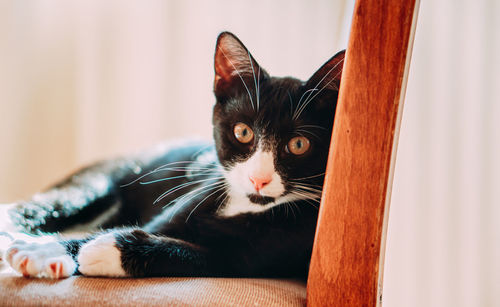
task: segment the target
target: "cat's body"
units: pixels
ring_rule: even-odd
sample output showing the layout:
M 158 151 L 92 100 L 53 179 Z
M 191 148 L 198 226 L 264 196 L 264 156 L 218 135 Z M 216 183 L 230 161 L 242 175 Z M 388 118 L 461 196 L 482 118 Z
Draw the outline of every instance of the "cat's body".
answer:
M 90 276 L 288 276 L 305 277 L 308 269 L 336 103 L 344 53 L 337 54 L 306 82 L 291 78 L 274 78 L 263 71 L 236 37 L 226 32 L 218 37 L 215 59 L 215 77 L 214 90 L 217 101 L 214 107 L 213 119 L 215 144 L 197 142 L 163 145 L 134 157 L 106 161 L 82 170 L 45 192 L 35 195 L 32 200 L 18 205 L 11 213 L 13 223 L 31 232 L 57 232 L 71 229 L 80 224 L 93 224 L 105 229 L 84 239 L 41 244 L 15 242 L 6 253 L 6 259 L 14 269 L 26 276 L 66 277 L 78 272 Z

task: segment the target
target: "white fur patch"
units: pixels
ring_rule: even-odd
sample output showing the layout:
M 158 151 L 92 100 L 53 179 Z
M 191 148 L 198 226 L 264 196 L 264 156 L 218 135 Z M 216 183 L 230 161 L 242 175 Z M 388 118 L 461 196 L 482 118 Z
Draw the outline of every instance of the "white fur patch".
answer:
M 87 276 L 125 277 L 127 275 L 122 266 L 121 256 L 121 252 L 116 246 L 116 241 L 114 234 L 110 233 L 99 236 L 95 239 L 88 242 L 81 247 L 78 257 L 79 271 Z
M 280 196 L 285 192 L 285 188 L 282 182 L 281 177 L 276 171 L 274 164 L 274 156 L 272 151 L 263 151 L 260 145 L 255 153 L 247 160 L 243 162 L 235 164 L 232 169 L 226 172 L 225 176 L 230 186 L 229 197 L 227 203 L 218 213 L 223 216 L 232 216 L 242 213 L 255 212 L 261 212 L 267 210 L 272 207 L 284 202 L 285 198 Z M 262 205 L 253 203 L 248 199 L 247 194 L 257 193 L 263 196 L 273 197 L 277 200 L 266 205 Z M 258 191 L 250 180 L 250 176 L 271 178 L 271 181 Z
M 57 242 L 43 243 L 45 244 L 35 243 L 26 243 L 25 241 L 15 240 L 5 254 L 6 260 L 15 271 L 26 277 L 46 277 L 55 279 L 64 278 L 73 275 L 76 270 L 76 264 L 72 257 L 68 255 L 64 246 Z
M 217 213 L 222 216 L 234 216 L 243 213 L 256 213 L 265 211 L 271 208 L 284 203 L 291 202 L 296 200 L 300 200 L 301 198 L 294 195 L 285 195 L 274 200 L 275 201 L 265 205 L 255 204 L 250 201 L 247 196 L 235 193 L 229 193 L 228 201 L 226 205 Z
M 6 265 L 5 253 L 11 244 L 13 240 L 13 237 L 9 234 L 5 232 L 0 232 L 0 271 L 4 269 Z
M 12 222 L 8 213 L 10 209 L 14 208 L 15 204 L 4 204 L 0 205 L 0 231 L 12 232 L 16 231 L 16 227 L 15 226 Z
M 264 196 L 275 197 L 279 197 L 285 190 L 284 186 L 279 175 L 276 171 L 274 165 L 274 156 L 272 152 L 258 149 L 249 159 L 243 162 L 235 164 L 231 170 L 226 173 L 226 177 L 228 181 L 235 193 L 239 193 L 245 195 L 255 193 L 257 193 L 254 186 L 249 178 L 252 176 L 261 177 L 270 177 L 271 181 L 261 189 L 258 193 Z

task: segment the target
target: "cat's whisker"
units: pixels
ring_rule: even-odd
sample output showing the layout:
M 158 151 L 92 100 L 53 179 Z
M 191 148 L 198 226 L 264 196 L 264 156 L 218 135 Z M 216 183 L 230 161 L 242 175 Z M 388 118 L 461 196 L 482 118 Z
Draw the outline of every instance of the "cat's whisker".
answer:
M 171 201 L 166 205 L 163 207 L 168 207 L 171 203 L 175 203 L 173 211 L 169 220 L 171 221 L 174 216 L 176 215 L 179 210 L 183 208 L 183 203 L 186 198 L 191 197 L 189 198 L 194 198 L 201 194 L 206 193 L 213 190 L 219 188 L 224 183 L 219 181 L 214 183 L 203 186 L 189 192 Z M 177 206 L 178 208 L 175 207 Z
M 131 185 L 152 174 L 154 174 L 158 172 L 170 170 L 170 166 L 177 164 L 187 164 L 192 165 L 190 164 L 207 165 L 214 165 L 216 164 L 211 162 L 209 163 L 202 163 L 195 161 L 178 161 L 170 163 L 169 163 L 162 165 L 147 173 L 137 178 L 129 183 L 121 185 L 120 187 L 126 187 Z M 195 170 L 194 167 L 196 166 L 189 166 L 194 168 L 192 169 Z M 212 169 L 214 168 L 210 168 L 206 167 L 206 169 Z
M 318 197 L 312 196 L 305 193 L 293 191 L 292 193 L 295 195 L 300 197 L 300 200 L 305 202 L 309 204 L 315 208 L 316 209 L 317 209 L 320 208 L 309 201 L 319 202 L 320 200 L 320 198 Z
M 300 209 L 300 205 L 299 207 L 295 201 L 291 201 L 290 203 L 296 208 L 299 214 L 300 214 L 302 213 Z
M 171 188 L 160 195 L 153 203 L 154 204 L 158 203 L 159 202 L 166 197 L 171 194 L 182 189 L 182 188 L 189 187 L 189 186 L 197 184 L 199 182 L 187 182 L 178 185 L 172 188 Z
M 300 136 L 305 137 L 305 135 L 297 130 L 295 131 L 297 135 L 298 134 Z
M 139 184 L 144 185 L 146 185 L 161 182 L 170 180 L 183 178 L 196 177 L 214 175 L 220 175 L 220 172 L 215 172 L 217 171 L 211 172 L 203 171 L 205 172 L 202 172 L 194 174 L 184 175 L 174 176 L 163 178 L 147 181 L 140 181 Z
M 256 75 L 255 77 L 255 72 L 253 64 L 253 61 L 249 52 L 247 52 L 251 67 L 254 81 L 255 90 L 256 94 L 257 106 L 257 111 L 259 111 L 260 102 L 259 97 L 259 88 L 257 82 Z M 259 69 L 259 73 L 258 71 L 259 77 L 259 83 L 260 81 L 260 67 L 258 67 Z
M 290 106 L 290 113 L 292 116 L 293 110 L 293 101 L 290 93 L 287 89 L 288 98 L 289 96 Z
M 291 193 L 295 193 L 297 195 L 301 195 L 309 199 L 320 199 L 321 197 L 321 193 L 308 191 L 302 190 L 295 190 Z
M 187 171 L 218 171 L 218 169 L 214 167 L 203 167 L 189 166 L 183 167 L 175 166 L 173 167 L 166 167 L 161 169 L 161 171 L 184 172 Z
M 164 168 L 169 167 L 173 165 L 183 164 L 188 165 L 194 164 L 197 165 L 216 165 L 216 163 L 212 162 L 205 162 L 191 161 L 185 160 L 187 161 L 178 161 L 167 163 L 157 167 L 153 170 L 150 172 L 152 172 L 163 169 Z
M 126 184 L 124 184 L 120 186 L 121 188 L 130 186 L 131 185 L 152 174 L 154 174 L 161 171 L 165 171 L 161 168 L 164 166 L 161 166 L 141 176 L 130 182 Z
M 193 189 L 195 190 L 190 191 L 185 194 L 178 197 L 172 200 L 165 206 L 163 207 L 167 207 L 172 203 L 177 202 L 181 202 L 185 199 L 191 197 L 191 198 L 195 197 L 199 194 L 204 192 L 204 189 L 207 189 L 211 187 L 216 186 L 220 184 L 225 184 L 224 181 L 219 181 L 219 179 L 216 180 L 218 181 L 205 185 L 201 185 L 203 186 Z M 214 179 L 216 178 L 211 178 Z
M 186 187 L 200 183 L 216 179 L 220 179 L 225 178 L 222 176 L 220 177 L 212 177 L 204 179 L 193 181 L 188 182 L 178 185 L 177 186 L 170 189 L 160 195 L 153 203 L 154 204 L 158 203 L 160 201 L 167 196 L 185 187 Z
M 301 192 L 308 193 L 312 195 L 313 194 L 317 196 L 321 196 L 322 194 L 322 190 L 320 189 L 308 187 L 296 187 L 298 186 L 294 187 L 296 191 Z
M 173 203 L 175 203 L 173 207 L 173 214 L 174 216 L 177 212 L 177 211 L 183 208 L 184 201 L 188 198 L 192 199 L 202 194 L 210 191 L 219 187 L 223 185 L 223 181 L 219 181 L 206 185 L 204 185 L 193 190 L 172 200 L 164 206 L 162 207 L 168 207 Z
M 188 193 L 190 198 L 192 199 L 204 193 L 207 193 L 214 190 L 214 189 L 218 189 L 215 192 L 211 193 L 205 197 L 202 201 L 200 201 L 190 213 L 187 218 L 185 222 L 187 222 L 192 213 L 197 209 L 199 205 L 212 195 L 222 190 L 227 190 L 227 185 L 228 184 L 223 181 L 218 181 L 214 183 L 197 189 Z M 182 196 L 175 202 L 182 203 L 186 197 Z M 196 193 L 191 193 L 191 192 L 195 192 Z
M 250 93 L 250 91 L 245 82 L 242 76 L 236 67 L 231 60 L 225 53 L 223 49 L 219 46 L 218 48 L 233 67 L 241 80 L 249 96 L 252 106 L 252 107 L 255 111 L 255 107 L 254 102 Z
M 296 218 L 296 216 L 293 210 L 293 208 L 290 203 L 286 203 L 286 206 L 287 210 L 286 208 L 287 217 L 288 219 L 289 213 L 288 214 L 289 210 L 293 215 L 295 220 Z
M 157 198 L 153 204 L 154 204 L 160 201 L 169 195 L 178 191 L 184 188 L 188 188 L 189 187 L 200 183 L 201 182 L 193 183 L 189 182 L 191 183 L 185 183 L 177 186 L 167 191 Z M 209 184 L 211 185 L 202 186 L 195 189 L 186 193 L 186 194 L 181 195 L 174 199 L 169 202 L 165 205 L 162 207 L 167 207 L 171 204 L 178 201 L 183 200 L 183 199 L 188 197 L 193 193 L 198 191 L 202 188 L 207 186 L 211 186 L 213 184 Z M 209 181 L 214 179 L 216 178 L 209 178 L 203 181 L 206 182 L 204 181 Z
M 189 170 L 197 170 L 195 171 L 202 170 L 210 170 L 214 169 L 214 167 L 210 167 L 192 166 L 173 166 L 175 167 L 171 167 L 162 169 L 163 170 L 182 171 Z
M 227 195 L 228 191 L 227 193 L 227 190 L 224 190 L 222 194 L 220 195 L 215 199 L 215 203 L 216 203 L 221 200 L 222 197 L 226 195 Z M 226 183 L 225 186 L 226 187 L 230 186 Z
M 288 219 L 289 214 L 288 212 L 290 211 L 294 217 L 294 220 L 298 219 L 297 218 L 296 213 L 295 215 L 294 207 L 293 207 L 291 202 L 287 202 L 286 204 L 285 202 L 285 205 L 287 217 Z
M 304 92 L 298 102 L 295 110 L 292 117 L 293 120 L 296 120 L 300 114 L 297 115 L 298 110 L 301 109 L 301 102 L 304 97 L 307 93 L 312 92 L 317 90 L 315 87 L 314 89 L 310 89 Z
M 198 155 L 199 154 L 209 148 L 214 146 L 213 142 L 212 144 L 209 144 L 205 146 L 202 146 L 202 147 L 190 156 L 192 157 L 190 158 L 195 159 Z
M 315 137 L 321 141 L 323 139 L 320 137 L 316 134 L 310 131 L 303 129 L 296 129 L 297 132 L 300 132 L 307 133 Z
M 317 188 L 322 189 L 323 187 L 323 185 L 317 184 L 306 183 L 301 181 L 295 181 L 291 180 L 290 183 L 295 184 L 293 185 L 305 186 Z
M 301 180 L 314 178 L 319 177 L 325 175 L 325 172 L 323 172 L 321 173 L 305 177 L 295 178 L 290 179 L 292 180 Z
M 322 188 L 321 187 L 317 187 L 311 186 L 300 184 L 294 184 L 295 189 L 296 188 L 305 189 L 312 191 L 321 192 L 322 190 Z
M 214 162 L 206 162 L 192 161 L 186 160 L 184 161 L 177 161 L 164 164 L 156 168 L 155 170 L 157 170 L 168 166 L 180 164 L 185 164 L 190 165 L 188 164 L 203 165 L 216 165 L 216 163 Z
M 292 211 L 294 214 L 295 219 L 297 219 L 297 216 L 299 214 L 301 213 L 298 206 L 297 206 L 295 202 L 294 202 L 290 203 L 290 205 L 291 209 L 292 207 Z M 295 210 L 297 210 L 297 215 L 295 213 Z
M 319 209 L 319 205 L 317 205 L 311 202 L 310 199 L 304 199 L 305 202 L 310 205 L 314 208 L 318 210 Z M 313 199 L 312 201 L 319 203 L 319 200 L 317 200 Z
M 340 70 L 334 77 L 319 90 L 311 99 L 309 99 L 307 103 L 309 103 L 311 101 L 335 80 L 341 73 Z M 335 88 L 338 92 L 339 89 L 336 85 Z
M 315 95 L 310 98 L 311 94 L 308 97 L 301 107 L 301 108 L 297 116 L 297 119 L 303 111 L 311 101 L 313 101 L 316 96 L 317 96 L 337 78 L 341 73 L 341 71 L 339 71 L 336 75 L 319 90 Z M 343 62 L 343 60 L 338 62 L 336 66 L 334 66 L 334 68 L 342 62 Z M 337 86 L 335 86 L 335 88 L 337 91 L 339 90 Z
M 319 187 L 323 187 L 321 186 L 323 185 L 318 183 L 305 181 L 303 180 L 289 179 L 289 182 L 299 185 L 314 186 Z
M 320 80 L 315 86 L 314 89 L 317 89 L 318 87 L 329 74 L 341 64 L 342 64 L 344 60 L 343 58 L 333 66 Z M 330 82 L 328 84 L 338 76 L 338 74 L 333 78 L 332 78 Z M 311 95 L 312 93 L 311 91 L 311 93 L 306 100 L 307 101 Z M 341 71 L 342 70 L 338 71 L 341 72 Z
M 344 59 L 341 60 L 331 68 L 326 73 L 318 82 L 314 87 L 316 90 L 318 87 L 329 74 L 343 62 L 344 62 Z M 306 101 L 310 99 L 308 98 L 311 97 L 312 91 L 307 98 Z M 336 78 L 332 78 L 333 81 Z
M 325 130 L 329 130 L 327 128 L 317 125 L 301 125 L 296 128 L 316 128 Z
M 257 102 L 259 106 L 260 103 L 260 75 L 261 69 L 259 65 L 258 69 L 257 84 Z
M 219 188 L 209 194 L 204 198 L 193 208 L 187 217 L 185 221 L 185 223 L 187 223 L 190 217 L 197 208 L 207 199 L 214 194 L 226 188 L 223 183 L 222 187 L 217 186 L 219 187 Z
M 305 187 L 295 187 L 297 191 L 313 194 L 318 195 L 320 197 L 322 192 L 323 191 L 315 188 Z
M 173 176 L 159 179 L 147 181 L 140 181 L 139 184 L 144 185 L 146 185 L 160 182 L 165 181 L 177 179 L 191 177 L 188 175 L 182 175 L 180 176 Z
M 310 93 L 303 104 L 300 108 L 300 110 L 297 115 L 296 118 L 298 118 L 303 111 L 312 100 L 328 86 L 341 74 L 341 70 L 339 70 L 339 72 L 328 82 L 312 97 L 311 98 L 312 92 Z M 317 88 L 330 73 L 339 65 L 343 63 L 344 59 L 342 59 L 332 67 L 322 78 L 316 85 L 314 88 L 316 90 Z M 336 90 L 340 90 L 335 86 Z
M 221 205 L 225 204 L 227 200 L 229 197 L 229 190 L 226 188 L 222 195 L 225 195 L 221 202 L 217 205 L 216 213 L 220 209 Z M 227 183 L 227 187 L 229 186 Z
M 306 181 L 302 180 L 292 179 L 287 180 L 292 183 L 307 185 L 311 186 L 322 187 L 322 184 L 311 182 Z

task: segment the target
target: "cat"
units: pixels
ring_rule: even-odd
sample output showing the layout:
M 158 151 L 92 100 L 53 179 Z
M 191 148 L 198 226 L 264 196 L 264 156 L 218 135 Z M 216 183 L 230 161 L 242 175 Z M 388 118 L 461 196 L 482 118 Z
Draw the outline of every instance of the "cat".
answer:
M 213 142 L 193 141 L 163 144 L 134 156 L 104 161 L 80 170 L 49 189 L 33 196 L 31 200 L 18 203 L 9 212 L 10 223 L 26 232 L 38 234 L 63 232 L 80 227 L 89 230 L 96 226 L 101 229 L 81 239 L 61 239 L 47 243 L 28 243 L 18 240 L 13 242 L 5 253 L 5 260 L 14 270 L 27 277 L 63 278 L 77 274 L 112 277 L 193 276 L 235 277 L 289 277 L 306 278 L 312 249 L 345 52 L 341 51 L 330 59 L 306 82 L 290 77 L 271 77 L 255 60 L 243 43 L 231 32 L 223 32 L 217 37 L 214 64 Z

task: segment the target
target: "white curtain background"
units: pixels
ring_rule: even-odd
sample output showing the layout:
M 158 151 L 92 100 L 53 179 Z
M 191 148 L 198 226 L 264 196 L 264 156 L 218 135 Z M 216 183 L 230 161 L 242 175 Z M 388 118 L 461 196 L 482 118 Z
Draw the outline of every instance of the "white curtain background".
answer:
M 500 90 L 500 0 L 479 0 L 475 1 L 453 0 L 423 1 L 420 8 L 401 130 L 389 222 L 385 278 L 385 300 L 389 306 L 500 306 Z
M 223 30 L 230 30 L 239 36 L 263 67 L 275 75 L 290 75 L 306 79 L 332 55 L 345 46 L 353 4 L 351 0 L 281 1 L 181 1 L 57 1 L 0 0 L 0 204 L 26 197 L 89 162 L 138 150 L 162 140 L 196 135 L 207 138 L 211 136 L 213 57 L 216 35 Z M 500 39 L 499 30 L 500 2 L 493 0 L 442 0 L 422 2 L 419 17 L 401 131 L 389 223 L 384 284 L 384 306 L 500 306 L 500 196 L 497 189 L 500 185 L 500 93 L 497 89 L 500 84 Z

